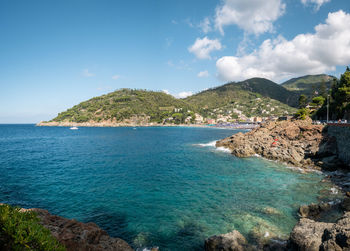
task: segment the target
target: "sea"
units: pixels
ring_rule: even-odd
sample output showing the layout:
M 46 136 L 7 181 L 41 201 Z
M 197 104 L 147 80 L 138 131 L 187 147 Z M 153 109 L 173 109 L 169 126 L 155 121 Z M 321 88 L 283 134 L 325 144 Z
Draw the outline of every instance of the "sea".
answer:
M 0 202 L 27 208 L 43 208 L 54 214 L 84 222 L 94 222 L 114 237 L 122 238 L 137 250 L 147 250 L 152 247 L 158 247 L 162 250 L 204 250 L 204 239 L 210 236 L 239 230 L 250 242 L 262 235 L 285 239 L 298 220 L 297 212 L 299 205 L 322 201 L 332 201 L 338 196 L 331 183 L 321 182 L 324 177 L 321 173 L 305 173 L 293 168 L 257 157 L 245 158 L 238 158 L 230 154 L 225 148 L 215 148 L 215 141 L 237 133 L 246 131 L 211 128 L 177 127 L 143 127 L 103 128 L 81 127 L 77 130 L 72 130 L 68 127 L 37 127 L 33 125 L 0 125 Z

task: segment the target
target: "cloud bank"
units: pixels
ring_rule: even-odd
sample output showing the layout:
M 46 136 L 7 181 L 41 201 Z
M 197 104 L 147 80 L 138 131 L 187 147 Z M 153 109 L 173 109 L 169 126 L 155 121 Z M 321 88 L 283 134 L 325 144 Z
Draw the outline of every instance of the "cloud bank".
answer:
M 308 74 L 317 74 L 329 71 L 334 71 L 337 65 L 345 65 L 350 64 L 350 14 L 340 11 L 329 14 L 324 24 L 316 25 L 314 34 L 299 34 L 291 40 L 287 40 L 281 36 L 274 40 L 268 39 L 263 42 L 258 49 L 251 53 L 240 57 L 234 56 L 225 56 L 217 60 L 216 65 L 219 78 L 224 81 L 236 81 L 254 77 L 265 77 L 277 81 L 299 75 Z

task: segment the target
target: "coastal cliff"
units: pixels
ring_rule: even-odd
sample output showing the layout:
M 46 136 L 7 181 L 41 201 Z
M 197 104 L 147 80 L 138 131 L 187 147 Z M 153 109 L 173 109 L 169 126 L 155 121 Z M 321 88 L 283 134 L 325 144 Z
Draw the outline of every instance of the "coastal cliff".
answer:
M 222 140 L 217 141 L 216 146 L 228 148 L 231 150 L 232 154 L 238 157 L 248 157 L 258 155 L 270 160 L 274 160 L 305 169 L 336 168 L 345 165 L 338 157 L 337 137 L 328 134 L 328 128 L 322 125 L 313 125 L 310 120 L 297 120 L 295 121 L 281 121 L 264 123 L 259 127 L 247 133 L 238 133 Z

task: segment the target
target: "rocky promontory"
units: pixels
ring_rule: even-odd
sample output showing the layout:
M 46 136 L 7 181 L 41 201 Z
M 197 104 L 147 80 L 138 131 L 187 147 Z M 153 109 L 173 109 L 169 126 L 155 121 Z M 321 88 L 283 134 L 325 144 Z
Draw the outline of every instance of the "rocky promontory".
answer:
M 311 168 L 318 169 L 322 167 L 327 168 L 333 168 L 342 166 L 343 164 L 338 158 L 336 138 L 327 134 L 327 127 L 320 125 L 313 125 L 311 119 L 307 120 L 297 120 L 293 121 L 289 120 L 263 123 L 257 128 L 244 134 L 238 133 L 222 140 L 217 141 L 216 146 L 228 148 L 232 151 L 232 154 L 238 157 L 248 157 L 258 155 L 270 160 L 274 160 L 306 169 Z
M 98 227 L 95 223 L 90 222 L 88 223 L 84 223 L 77 221 L 73 219 L 68 219 L 55 215 L 51 215 L 48 211 L 43 209 L 34 208 L 32 209 L 21 209 L 21 211 L 26 211 L 30 210 L 36 212 L 38 217 L 40 220 L 40 224 L 49 229 L 51 233 L 61 244 L 65 246 L 68 251 L 100 251 L 104 250 L 117 251 L 131 251 L 135 250 L 129 246 L 127 242 L 119 238 L 114 238 L 109 236 L 107 232 Z

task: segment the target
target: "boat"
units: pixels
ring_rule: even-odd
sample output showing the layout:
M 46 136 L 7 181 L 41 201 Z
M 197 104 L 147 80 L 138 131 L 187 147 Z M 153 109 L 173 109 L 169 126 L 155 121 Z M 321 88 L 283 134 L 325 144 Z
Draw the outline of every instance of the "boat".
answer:
M 74 126 L 69 128 L 71 129 L 69 130 L 78 130 L 78 127 Z

